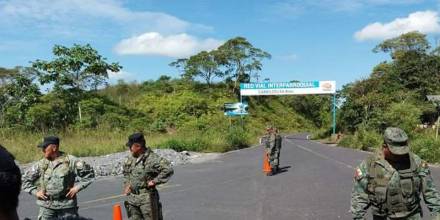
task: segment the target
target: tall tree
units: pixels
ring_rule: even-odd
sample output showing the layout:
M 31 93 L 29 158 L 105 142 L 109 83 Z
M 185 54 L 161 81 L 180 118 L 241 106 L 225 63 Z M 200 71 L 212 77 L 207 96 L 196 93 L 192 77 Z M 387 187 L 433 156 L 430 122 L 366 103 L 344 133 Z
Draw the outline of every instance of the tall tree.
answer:
M 215 57 L 218 64 L 225 66 L 226 70 L 225 74 L 231 76 L 234 80 L 234 91 L 238 90 L 237 89 L 237 84 L 241 82 L 249 82 L 252 74 L 256 72 L 261 71 L 262 67 L 262 59 L 270 59 L 271 55 L 261 49 L 255 47 L 243 37 L 237 37 L 227 41 L 222 45 L 215 51 L 213 51 Z
M 82 97 L 83 92 L 94 89 L 103 84 L 108 77 L 108 71 L 117 72 L 122 68 L 118 63 L 109 63 L 93 48 L 89 44 L 83 45 L 74 44 L 71 48 L 59 45 L 55 45 L 53 49 L 54 59 L 50 61 L 37 60 L 32 63 L 32 67 L 36 69 L 41 85 L 53 83 L 54 89 L 56 91 L 66 92 L 73 96 L 78 107 L 78 113 L 81 121 L 81 107 L 79 103 Z
M 219 65 L 216 61 L 213 53 L 210 52 L 203 51 L 191 57 L 186 61 L 184 76 L 187 78 L 200 77 L 205 80 L 209 88 L 214 77 L 223 77 L 223 72 L 219 70 Z

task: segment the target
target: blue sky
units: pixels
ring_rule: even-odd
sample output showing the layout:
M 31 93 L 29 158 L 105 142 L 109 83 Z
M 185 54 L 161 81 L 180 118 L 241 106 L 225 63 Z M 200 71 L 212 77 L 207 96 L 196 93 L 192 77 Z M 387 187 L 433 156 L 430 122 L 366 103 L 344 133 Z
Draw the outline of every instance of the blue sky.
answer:
M 126 81 L 155 79 L 164 74 L 178 77 L 178 71 L 167 64 L 178 58 L 189 56 L 203 50 L 209 50 L 215 48 L 223 42 L 236 36 L 244 36 L 256 47 L 263 49 L 272 55 L 272 59 L 265 61 L 261 76 L 277 82 L 295 80 L 305 81 L 316 80 L 336 80 L 339 86 L 367 76 L 375 65 L 389 57 L 385 54 L 374 54 L 371 49 L 384 39 L 396 36 L 405 32 L 416 30 L 426 33 L 431 41 L 438 39 L 440 31 L 439 0 L 268 0 L 173 0 L 106 0 L 0 0 L 0 67 L 28 66 L 30 61 L 52 58 L 51 50 L 54 44 L 70 46 L 76 43 L 84 44 L 89 43 L 110 61 L 118 61 L 125 68 L 119 73 L 111 75 L 111 82 L 123 77 Z

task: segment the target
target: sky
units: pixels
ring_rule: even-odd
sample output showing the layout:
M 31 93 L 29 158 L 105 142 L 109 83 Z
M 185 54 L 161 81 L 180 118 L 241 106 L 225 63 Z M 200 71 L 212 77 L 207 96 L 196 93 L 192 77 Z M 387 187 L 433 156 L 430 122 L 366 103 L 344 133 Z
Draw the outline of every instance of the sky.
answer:
M 123 67 L 122 71 L 110 74 L 110 81 L 115 82 L 119 79 L 139 82 L 157 78 L 162 75 L 179 76 L 179 72 L 168 64 L 179 58 L 185 58 L 204 50 L 213 50 L 229 39 L 239 36 L 244 37 L 255 46 L 270 53 L 273 58 L 264 61 L 261 78 L 269 78 L 272 82 L 324 80 L 336 80 L 338 89 L 345 84 L 367 77 L 374 66 L 385 60 L 389 60 L 389 54 L 373 53 L 372 49 L 383 40 L 411 31 L 419 31 L 426 34 L 432 43 L 439 42 L 440 26 L 440 0 L 243 0 L 52 0 L 0 0 L 0 67 L 29 66 L 33 60 L 52 60 L 52 47 L 56 44 L 70 47 L 74 44 L 90 44 L 110 62 L 119 62 Z

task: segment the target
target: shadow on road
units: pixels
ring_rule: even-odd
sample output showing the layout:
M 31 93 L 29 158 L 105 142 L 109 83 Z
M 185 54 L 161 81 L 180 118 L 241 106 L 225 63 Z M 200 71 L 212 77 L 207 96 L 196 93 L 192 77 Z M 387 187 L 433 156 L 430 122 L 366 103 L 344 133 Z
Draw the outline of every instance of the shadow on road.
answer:
M 276 173 L 272 175 L 277 175 L 285 172 L 289 172 L 287 171 L 292 167 L 290 166 L 286 166 L 282 167 L 279 167 L 279 169 L 277 173 Z

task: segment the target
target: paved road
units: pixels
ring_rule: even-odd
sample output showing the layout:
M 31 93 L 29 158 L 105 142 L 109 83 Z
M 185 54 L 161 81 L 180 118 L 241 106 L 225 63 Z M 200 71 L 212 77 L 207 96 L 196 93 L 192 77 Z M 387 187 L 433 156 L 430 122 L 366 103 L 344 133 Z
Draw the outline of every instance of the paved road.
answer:
M 349 206 L 353 172 L 353 167 L 368 155 L 367 153 L 343 148 L 331 147 L 306 140 L 305 135 L 296 135 L 285 138 L 281 154 L 281 165 L 286 171 L 275 176 L 266 176 L 261 173 L 263 149 L 261 146 L 228 153 L 218 159 L 201 164 L 193 164 L 176 167 L 172 180 L 160 190 L 161 198 L 164 208 L 165 219 L 170 220 L 279 220 L 350 219 Z M 124 199 L 119 194 L 121 190 L 121 178 L 101 178 L 80 194 L 80 215 L 95 219 L 111 219 L 112 213 L 112 205 L 120 202 Z M 29 217 L 34 220 L 38 211 L 35 205 L 35 199 L 22 192 L 19 212 L 21 217 Z M 436 182 L 440 182 L 440 169 L 433 167 L 433 175 Z

